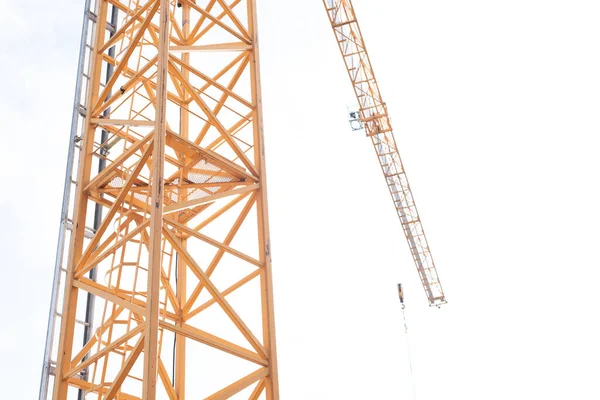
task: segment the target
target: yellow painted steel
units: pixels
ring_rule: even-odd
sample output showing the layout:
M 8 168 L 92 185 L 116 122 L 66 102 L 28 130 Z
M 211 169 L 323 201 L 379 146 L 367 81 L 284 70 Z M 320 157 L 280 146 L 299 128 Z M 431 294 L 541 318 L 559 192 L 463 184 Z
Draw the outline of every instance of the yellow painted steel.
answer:
M 255 0 L 97 0 L 86 3 L 84 45 L 74 127 L 75 134 L 70 167 L 77 171 L 76 178 L 66 184 L 76 195 L 67 197 L 61 240 L 71 243 L 63 254 L 59 245 L 57 292 L 49 331 L 59 342 L 50 339 L 39 399 L 88 399 L 223 398 L 240 395 L 279 400 L 263 141 Z M 90 229 L 95 205 L 101 206 L 100 220 Z M 88 295 L 94 299 L 91 314 L 81 315 L 89 304 Z M 84 325 L 91 335 L 80 334 Z

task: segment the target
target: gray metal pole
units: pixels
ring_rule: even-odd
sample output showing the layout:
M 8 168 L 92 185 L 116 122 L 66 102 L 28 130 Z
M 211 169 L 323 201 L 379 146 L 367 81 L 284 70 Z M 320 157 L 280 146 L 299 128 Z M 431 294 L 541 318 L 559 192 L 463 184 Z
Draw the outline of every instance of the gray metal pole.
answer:
M 80 101 L 82 89 L 83 71 L 85 60 L 87 38 L 90 21 L 89 17 L 90 5 L 90 0 L 85 0 L 83 21 L 81 35 L 74 102 L 73 107 L 71 128 L 63 194 L 63 198 L 58 239 L 55 263 L 55 267 L 48 322 L 43 365 L 39 395 L 39 400 L 46 400 L 49 383 L 52 346 L 54 338 L 54 333 L 57 301 L 60 283 L 60 278 L 65 240 L 65 234 L 69 207 L 74 158 L 75 144 L 77 133 Z

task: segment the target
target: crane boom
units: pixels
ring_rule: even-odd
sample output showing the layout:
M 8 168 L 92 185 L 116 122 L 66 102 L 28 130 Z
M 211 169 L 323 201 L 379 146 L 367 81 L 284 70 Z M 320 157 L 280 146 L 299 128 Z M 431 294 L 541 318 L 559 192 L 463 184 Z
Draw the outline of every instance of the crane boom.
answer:
M 359 105 L 359 120 L 367 135 L 371 139 L 406 237 L 415 263 L 430 305 L 440 305 L 446 303 L 446 301 L 419 215 L 396 143 L 386 105 L 382 100 L 378 85 L 360 29 L 351 0 L 323 0 L 332 27 Z

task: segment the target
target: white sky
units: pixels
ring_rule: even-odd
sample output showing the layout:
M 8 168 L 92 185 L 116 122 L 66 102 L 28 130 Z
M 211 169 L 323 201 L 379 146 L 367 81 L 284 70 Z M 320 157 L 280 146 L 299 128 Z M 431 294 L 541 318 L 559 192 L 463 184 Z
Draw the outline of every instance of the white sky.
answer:
M 428 308 L 371 146 L 361 132 L 351 132 L 346 120 L 346 106 L 355 102 L 321 1 L 259 0 L 263 82 L 281 392 L 283 400 L 330 399 L 409 399 L 410 387 L 400 310 L 394 285 L 401 280 L 406 286 L 411 344 L 418 399 L 599 399 L 600 326 L 595 293 L 600 276 L 598 251 L 600 216 L 598 139 L 600 99 L 600 3 L 595 1 L 509 0 L 500 2 L 430 0 L 412 1 L 354 0 L 383 94 L 395 124 L 397 138 L 449 302 L 442 310 Z M 0 243 L 2 286 L 0 293 L 0 386 L 6 399 L 32 399 L 37 397 L 59 217 L 83 1 L 0 1 L 0 119 L 4 122 L 0 134 Z

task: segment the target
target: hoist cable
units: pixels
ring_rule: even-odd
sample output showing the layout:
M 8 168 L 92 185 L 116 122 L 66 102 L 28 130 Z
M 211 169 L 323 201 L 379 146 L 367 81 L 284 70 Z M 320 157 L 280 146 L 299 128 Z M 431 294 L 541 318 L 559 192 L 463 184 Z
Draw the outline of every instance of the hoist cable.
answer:
M 416 390 L 415 379 L 412 364 L 412 360 L 410 347 L 410 343 L 408 331 L 407 321 L 405 309 L 405 306 L 402 302 L 401 306 L 403 319 L 405 338 L 405 340 L 407 351 L 409 368 L 410 378 L 413 396 L 413 400 L 416 400 Z

